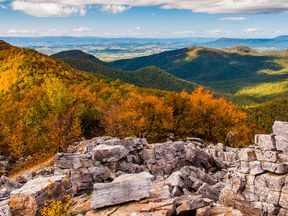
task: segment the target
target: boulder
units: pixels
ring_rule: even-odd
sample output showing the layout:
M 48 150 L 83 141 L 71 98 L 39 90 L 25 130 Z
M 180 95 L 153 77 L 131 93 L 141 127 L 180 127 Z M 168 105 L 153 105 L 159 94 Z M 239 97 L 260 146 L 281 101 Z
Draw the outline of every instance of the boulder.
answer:
M 138 201 L 149 196 L 149 192 L 150 188 L 151 180 L 153 176 L 146 172 L 143 172 L 138 174 L 130 174 L 122 175 L 115 179 L 110 183 L 98 183 L 94 184 L 92 199 L 92 208 L 95 209 L 127 202 L 136 200 Z
M 287 167 L 287 165 L 278 163 L 264 162 L 262 162 L 261 165 L 263 170 L 265 170 L 273 173 L 280 174 L 286 174 L 288 170 Z
M 277 135 L 284 136 L 288 136 L 288 122 L 275 121 L 273 127 L 273 133 Z
M 122 145 L 126 147 L 130 152 L 143 149 L 147 144 L 148 144 L 146 139 L 144 138 L 137 138 L 127 137 L 129 138 L 125 138 L 122 142 Z
M 87 154 L 69 153 L 58 153 L 55 158 L 55 167 L 57 167 L 63 169 L 73 169 L 86 168 L 93 167 L 94 165 L 93 161 L 92 156 Z
M 104 163 L 107 162 L 116 162 L 123 158 L 124 158 L 128 155 L 129 151 L 128 149 L 121 145 L 99 145 L 95 147 L 92 152 L 94 160 L 96 160 Z
M 40 208 L 44 206 L 45 202 L 52 199 L 59 200 L 63 200 L 66 196 L 70 195 L 72 196 L 74 192 L 72 189 L 72 184 L 69 178 L 63 176 L 39 177 L 28 182 L 22 187 L 12 192 L 10 199 L 8 203 L 11 210 L 12 215 L 27 216 L 34 216 L 38 214 Z
M 256 160 L 256 156 L 255 149 L 253 148 L 243 148 L 240 152 L 240 160 L 243 161 L 248 161 L 246 162 L 254 161 Z
M 277 150 L 282 151 L 286 153 L 288 152 L 288 135 L 286 136 L 277 135 L 275 136 L 276 148 Z
M 261 150 L 276 150 L 275 135 L 271 135 L 261 134 L 260 135 L 256 135 L 255 137 L 256 145 L 258 145 L 259 146 Z

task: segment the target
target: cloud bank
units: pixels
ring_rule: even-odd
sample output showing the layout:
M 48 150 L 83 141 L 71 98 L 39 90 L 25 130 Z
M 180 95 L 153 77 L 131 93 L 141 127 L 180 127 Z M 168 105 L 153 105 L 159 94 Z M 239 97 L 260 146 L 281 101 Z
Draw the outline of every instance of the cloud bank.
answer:
M 166 9 L 177 9 L 190 10 L 194 12 L 199 12 L 213 14 L 236 14 L 243 13 L 247 14 L 264 13 L 276 13 L 288 11 L 288 0 L 209 0 L 80 0 L 82 1 L 76 0 L 11 0 L 11 9 L 21 11 L 29 15 L 42 17 L 55 16 L 85 15 L 88 8 L 100 8 L 102 11 L 115 14 L 116 13 L 120 13 L 125 11 L 132 7 L 157 6 Z M 95 6 L 97 7 L 90 7 Z

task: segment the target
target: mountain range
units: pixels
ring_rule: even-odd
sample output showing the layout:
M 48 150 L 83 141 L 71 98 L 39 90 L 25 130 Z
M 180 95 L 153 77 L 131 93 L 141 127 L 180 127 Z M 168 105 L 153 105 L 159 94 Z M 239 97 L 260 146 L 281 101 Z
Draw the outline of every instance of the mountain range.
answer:
M 111 62 L 109 63 L 103 62 L 93 56 L 80 51 L 71 51 L 63 52 L 53 55 L 53 57 L 59 58 L 80 70 L 103 75 L 112 79 L 119 79 L 123 81 L 143 87 L 154 88 L 164 90 L 173 90 L 177 91 L 186 90 L 191 91 L 197 86 L 201 85 L 214 90 L 218 94 L 225 96 L 244 106 L 251 106 L 278 98 L 287 96 L 288 80 L 288 51 L 259 52 L 251 48 L 243 46 L 227 48 L 220 49 L 201 47 L 192 47 L 176 50 L 163 52 L 158 54 L 142 57 Z

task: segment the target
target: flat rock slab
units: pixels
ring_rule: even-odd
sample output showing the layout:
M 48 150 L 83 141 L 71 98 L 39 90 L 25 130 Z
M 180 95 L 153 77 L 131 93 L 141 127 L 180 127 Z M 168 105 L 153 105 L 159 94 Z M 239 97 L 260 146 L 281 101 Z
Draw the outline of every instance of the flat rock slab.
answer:
M 90 211 L 85 216 L 108 216 L 106 215 L 115 216 L 149 216 L 161 216 L 172 215 L 176 208 L 176 204 L 175 199 L 171 197 L 170 188 L 162 182 L 152 182 L 150 189 L 150 196 L 142 200 L 138 201 L 130 202 L 104 208 Z
M 131 201 L 138 201 L 149 196 L 151 180 L 153 176 L 147 172 L 143 172 L 138 174 L 128 174 L 120 176 L 110 183 L 98 183 L 94 184 L 94 188 L 92 196 L 92 209 L 96 209 L 104 207 L 123 203 Z
M 34 216 L 38 214 L 40 208 L 44 205 L 46 201 L 53 199 L 60 200 L 64 199 L 68 195 L 73 195 L 72 185 L 69 178 L 63 175 L 58 176 L 44 177 L 40 177 L 32 180 L 26 183 L 23 187 L 12 192 L 8 204 L 11 210 L 12 215 L 27 216 Z

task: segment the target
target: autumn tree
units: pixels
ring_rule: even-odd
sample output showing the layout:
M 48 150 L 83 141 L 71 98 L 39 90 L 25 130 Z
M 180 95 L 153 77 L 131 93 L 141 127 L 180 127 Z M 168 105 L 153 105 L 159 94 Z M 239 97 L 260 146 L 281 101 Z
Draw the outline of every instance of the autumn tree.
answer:
M 155 96 L 149 95 L 142 95 L 132 91 L 128 97 L 122 98 L 114 103 L 108 110 L 105 115 L 106 132 L 110 135 L 115 136 L 132 136 L 145 137 L 152 141 L 157 141 L 167 137 L 168 132 L 172 129 L 173 125 L 172 109 L 165 104 L 163 100 Z
M 251 133 L 245 122 L 247 115 L 236 106 L 222 97 L 216 99 L 211 92 L 203 88 L 199 88 L 190 94 L 186 92 L 171 94 L 168 100 L 170 105 L 173 107 L 174 129 L 175 135 L 178 137 L 197 137 L 214 142 L 226 142 L 231 145 L 240 145 L 250 142 Z M 233 143 L 229 143 L 227 139 L 227 134 L 233 134 L 234 138 L 235 138 Z

